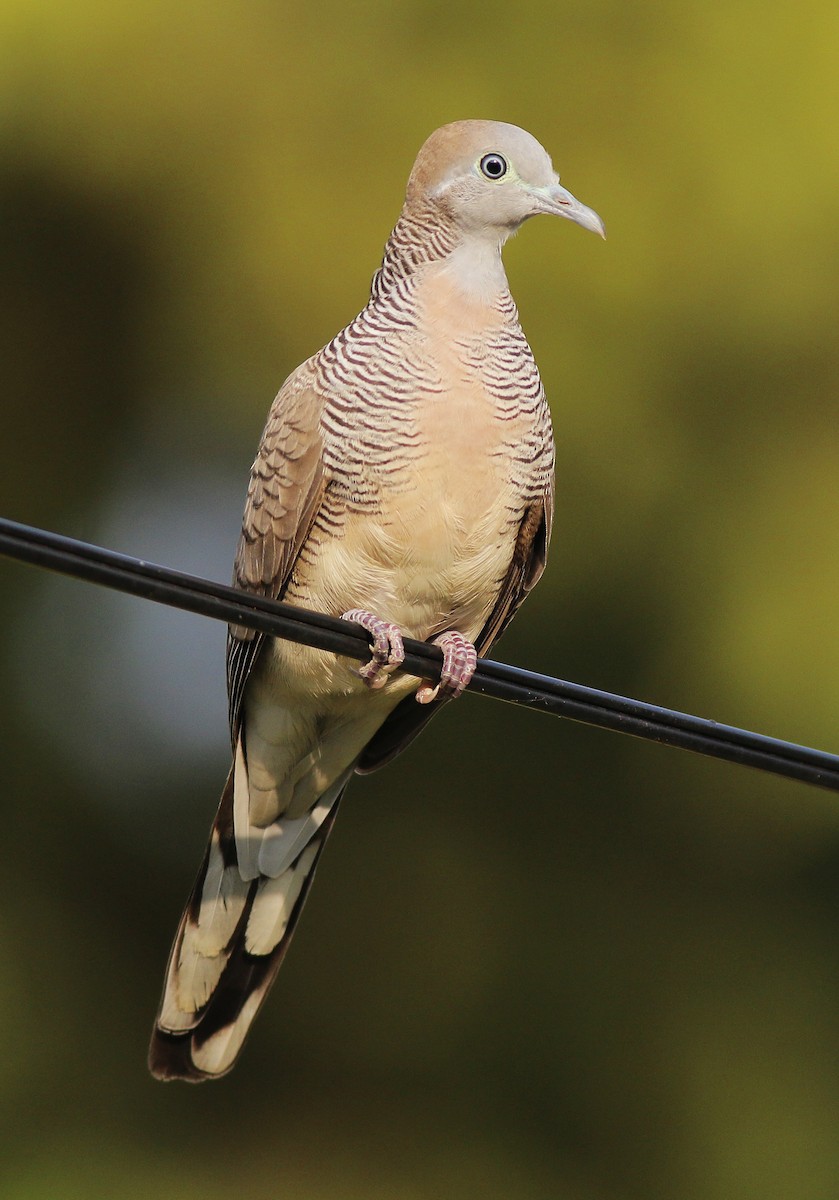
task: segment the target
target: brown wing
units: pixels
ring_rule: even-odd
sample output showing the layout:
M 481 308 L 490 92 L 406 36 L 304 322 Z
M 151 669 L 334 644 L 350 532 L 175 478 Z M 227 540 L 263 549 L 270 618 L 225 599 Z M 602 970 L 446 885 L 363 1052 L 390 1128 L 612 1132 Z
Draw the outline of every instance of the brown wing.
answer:
M 504 631 L 526 597 L 539 580 L 544 571 L 551 532 L 554 500 L 553 479 L 542 500 L 533 504 L 526 510 L 520 526 L 510 565 L 501 586 L 495 605 L 476 642 L 477 655 L 484 656 Z M 356 768 L 359 773 L 369 773 L 388 763 L 419 734 L 427 722 L 448 701 L 447 696 L 437 699 L 425 706 L 419 705 L 412 694 L 401 701 L 366 746 Z
M 320 421 L 323 401 L 316 391 L 293 375 L 286 382 L 273 403 L 251 472 L 241 534 L 234 565 L 233 585 L 249 592 L 277 599 L 282 597 L 297 556 L 308 535 L 325 486 Z M 227 676 L 231 734 L 235 744 L 245 684 L 263 644 L 264 635 L 240 626 L 230 626 L 227 647 Z
M 552 525 L 554 495 L 552 485 L 541 500 L 527 509 L 520 527 L 510 566 L 492 612 L 476 642 L 478 656 L 484 657 L 492 645 L 504 632 L 526 597 L 540 579 L 545 568 Z

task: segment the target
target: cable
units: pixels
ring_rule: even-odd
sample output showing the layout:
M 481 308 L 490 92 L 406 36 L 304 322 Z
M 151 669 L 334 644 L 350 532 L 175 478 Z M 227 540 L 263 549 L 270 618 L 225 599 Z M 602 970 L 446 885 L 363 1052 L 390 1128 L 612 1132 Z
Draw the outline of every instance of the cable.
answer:
M 367 633 L 352 623 L 257 596 L 80 541 L 0 518 L 0 554 L 134 595 L 359 660 L 370 655 Z M 839 792 L 839 756 L 481 658 L 468 690 L 547 713 L 748 766 Z M 437 647 L 405 638 L 405 671 L 427 679 L 438 679 L 443 656 Z

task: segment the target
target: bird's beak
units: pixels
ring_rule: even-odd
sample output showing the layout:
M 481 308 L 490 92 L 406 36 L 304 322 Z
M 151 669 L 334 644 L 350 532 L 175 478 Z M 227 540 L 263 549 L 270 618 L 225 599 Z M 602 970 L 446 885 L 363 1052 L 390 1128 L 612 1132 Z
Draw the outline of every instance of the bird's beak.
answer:
M 539 189 L 535 192 L 541 201 L 540 211 L 570 219 L 585 229 L 598 234 L 605 239 L 606 235 L 604 223 L 596 212 L 581 203 L 568 191 L 558 183 Z

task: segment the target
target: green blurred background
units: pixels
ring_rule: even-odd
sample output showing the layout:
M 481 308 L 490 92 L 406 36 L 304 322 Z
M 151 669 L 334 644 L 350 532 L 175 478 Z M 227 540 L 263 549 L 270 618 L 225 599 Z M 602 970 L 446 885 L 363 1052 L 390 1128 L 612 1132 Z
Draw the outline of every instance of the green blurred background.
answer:
M 838 749 L 839 351 L 839 8 L 828 0 L 539 3 L 186 3 L 0 0 L 0 358 L 3 382 L 0 513 L 223 580 L 229 577 L 248 468 L 270 400 L 284 376 L 361 308 L 417 147 L 436 125 L 465 116 L 496 117 L 526 126 L 547 146 L 568 187 L 606 219 L 607 244 L 565 223 L 533 221 L 507 250 L 508 274 L 552 401 L 558 444 L 558 521 L 549 573 L 499 650 L 505 660 L 822 747 Z M 235 1073 L 201 1089 L 152 1083 L 144 1053 L 169 945 L 227 766 L 222 627 L 14 564 L 0 563 L 3 881 L 0 914 L 0 1190 L 6 1200 L 252 1197 L 537 1200 L 837 1200 L 839 1178 L 839 801 L 828 793 L 469 697 L 448 711 L 395 766 L 352 787 L 282 976 Z

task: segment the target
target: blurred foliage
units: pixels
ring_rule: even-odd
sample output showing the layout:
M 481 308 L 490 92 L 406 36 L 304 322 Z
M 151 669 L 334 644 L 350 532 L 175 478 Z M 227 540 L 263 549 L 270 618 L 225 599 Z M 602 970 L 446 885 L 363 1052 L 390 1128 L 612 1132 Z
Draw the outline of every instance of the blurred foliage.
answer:
M 607 220 L 607 244 L 547 221 L 531 223 L 506 252 L 510 278 L 554 407 L 559 453 L 559 513 L 551 570 L 501 649 L 508 660 L 816 745 L 837 747 L 839 548 L 837 300 L 839 9 L 823 0 L 707 6 L 695 0 L 565 3 L 249 4 L 0 0 L 0 350 L 6 398 L 0 453 L 0 512 L 226 578 L 248 466 L 270 398 L 283 377 L 361 307 L 417 147 L 438 123 L 471 115 L 523 124 L 546 144 L 569 187 Z M 7 1199 L 280 1196 L 296 1200 L 494 1196 L 557 1200 L 833 1200 L 839 1190 L 839 808 L 831 795 L 467 697 L 387 772 L 354 784 L 280 982 L 236 1073 L 217 1086 L 164 1088 L 145 1077 L 145 1045 L 167 950 L 225 770 L 221 632 L 132 601 L 108 604 L 95 590 L 0 563 L 4 837 L 0 1176 Z M 205 675 L 217 661 L 218 710 L 204 708 Z

